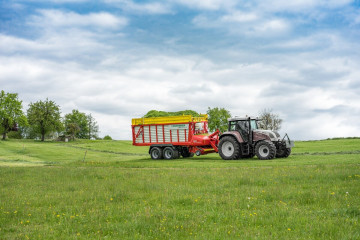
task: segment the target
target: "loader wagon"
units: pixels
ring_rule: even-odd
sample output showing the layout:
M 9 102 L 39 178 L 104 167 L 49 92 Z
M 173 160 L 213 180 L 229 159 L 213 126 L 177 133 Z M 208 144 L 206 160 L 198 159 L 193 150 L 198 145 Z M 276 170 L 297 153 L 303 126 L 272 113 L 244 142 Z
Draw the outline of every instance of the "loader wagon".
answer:
M 154 159 L 175 159 L 181 156 L 184 157 L 192 157 L 194 154 L 201 155 L 213 152 L 217 152 L 218 136 L 218 131 L 209 135 L 208 130 L 208 116 L 205 114 L 198 117 L 194 117 L 190 115 L 178 116 L 143 118 L 132 119 L 132 133 L 133 145 L 138 146 L 150 146 L 149 151 L 150 156 Z

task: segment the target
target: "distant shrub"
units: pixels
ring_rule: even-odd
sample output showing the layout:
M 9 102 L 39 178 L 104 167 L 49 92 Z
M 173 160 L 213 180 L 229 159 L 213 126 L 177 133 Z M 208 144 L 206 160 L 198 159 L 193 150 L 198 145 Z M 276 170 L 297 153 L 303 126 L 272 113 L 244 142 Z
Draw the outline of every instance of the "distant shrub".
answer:
M 102 139 L 105 140 L 112 140 L 111 136 L 107 135 Z
M 22 139 L 22 136 L 20 131 L 11 131 L 7 133 L 7 137 L 10 139 Z
M 143 116 L 144 118 L 155 117 L 161 117 L 174 116 L 191 115 L 194 117 L 197 117 L 201 115 L 195 111 L 191 110 L 186 110 L 175 112 L 169 112 L 153 110 L 151 110 Z

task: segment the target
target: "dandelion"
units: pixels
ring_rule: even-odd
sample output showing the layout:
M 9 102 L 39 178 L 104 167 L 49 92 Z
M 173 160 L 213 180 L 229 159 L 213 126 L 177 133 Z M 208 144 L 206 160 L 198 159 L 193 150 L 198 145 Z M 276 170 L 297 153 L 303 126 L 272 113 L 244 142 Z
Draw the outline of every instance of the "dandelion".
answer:
M 110 198 L 110 201 L 113 201 L 113 198 Z
M 60 216 L 58 213 L 57 217 L 59 218 Z
M 335 192 L 332 192 L 329 194 L 334 195 L 335 195 Z
M 77 236 L 80 236 L 80 233 L 77 233 Z
M 289 231 L 291 231 L 291 228 L 286 229 Z

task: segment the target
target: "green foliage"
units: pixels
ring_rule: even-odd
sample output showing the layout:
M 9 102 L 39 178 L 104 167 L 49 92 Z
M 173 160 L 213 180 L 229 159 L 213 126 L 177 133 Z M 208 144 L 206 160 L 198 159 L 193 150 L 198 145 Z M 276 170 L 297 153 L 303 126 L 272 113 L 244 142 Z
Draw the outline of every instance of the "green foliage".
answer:
M 228 118 L 232 117 L 229 111 L 223 108 L 220 108 L 216 107 L 211 109 L 209 106 L 207 113 L 208 115 L 208 122 L 209 130 L 213 132 L 217 130 L 218 129 L 222 132 L 223 132 L 227 131 L 228 127 Z
M 111 136 L 107 135 L 102 139 L 105 140 L 112 140 Z
M 286 159 L 276 159 L 269 161 L 259 161 L 255 158 L 250 160 L 224 161 L 216 153 L 198 157 L 165 161 L 156 161 L 149 158 L 148 147 L 133 147 L 130 141 L 97 141 L 81 140 L 69 143 L 39 142 L 27 140 L 12 140 L 0 142 L 0 200 L 0 236 L 4 239 L 137 239 L 335 239 L 357 239 L 360 234 L 359 224 L 360 210 L 359 186 L 360 180 L 360 139 L 345 139 L 341 140 L 297 142 L 292 155 Z M 85 150 L 88 153 L 83 163 Z M 311 155 L 316 152 L 323 155 Z M 51 165 L 57 167 L 42 167 Z
M 86 139 L 88 136 L 89 129 L 88 128 L 88 120 L 86 114 L 74 109 L 73 111 L 72 109 L 72 113 L 66 114 L 64 120 L 65 129 L 66 133 L 72 135 L 73 137 Z
M 161 117 L 174 116 L 191 115 L 194 117 L 197 117 L 201 115 L 195 111 L 191 110 L 186 110 L 175 112 L 169 112 L 153 110 L 151 110 L 143 116 L 144 118 L 153 117 Z
M 7 135 L 9 139 L 22 139 L 22 135 L 20 131 L 9 131 Z
M 259 116 L 259 119 L 263 120 L 259 122 L 259 126 L 261 129 L 277 131 L 281 129 L 282 120 L 279 115 L 272 112 L 272 109 L 264 109 L 260 112 Z
M 88 116 L 87 114 L 88 128 L 88 139 L 97 139 L 98 137 L 99 128 L 96 121 L 95 122 L 95 118 L 90 114 Z
M 64 129 L 63 125 L 61 121 L 60 110 L 59 106 L 55 104 L 56 103 L 47 99 L 44 101 L 39 101 L 34 103 L 30 103 L 27 111 L 27 115 L 29 123 L 33 131 L 41 135 L 41 141 L 44 141 L 45 135 L 51 132 L 56 131 L 58 132 Z
M 22 101 L 18 100 L 18 94 L 16 93 L 6 93 L 2 90 L 0 93 L 0 130 L 2 134 L 2 139 L 5 140 L 8 132 L 18 125 L 22 126 L 26 126 L 27 124 L 27 120 L 22 110 Z

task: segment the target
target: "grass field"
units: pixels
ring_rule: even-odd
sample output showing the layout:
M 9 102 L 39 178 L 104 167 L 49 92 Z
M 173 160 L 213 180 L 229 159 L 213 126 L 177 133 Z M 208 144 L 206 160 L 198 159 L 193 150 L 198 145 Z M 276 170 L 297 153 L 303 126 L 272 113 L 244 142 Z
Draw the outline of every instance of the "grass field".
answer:
M 130 141 L 79 141 L 67 143 L 20 140 L 0 141 L 0 239 L 209 239 L 360 239 L 360 139 L 339 139 L 319 141 L 297 142 L 290 158 L 261 161 L 256 158 L 248 160 L 225 161 L 215 154 L 188 159 L 166 160 L 155 161 L 150 159 L 147 148 L 132 146 Z

